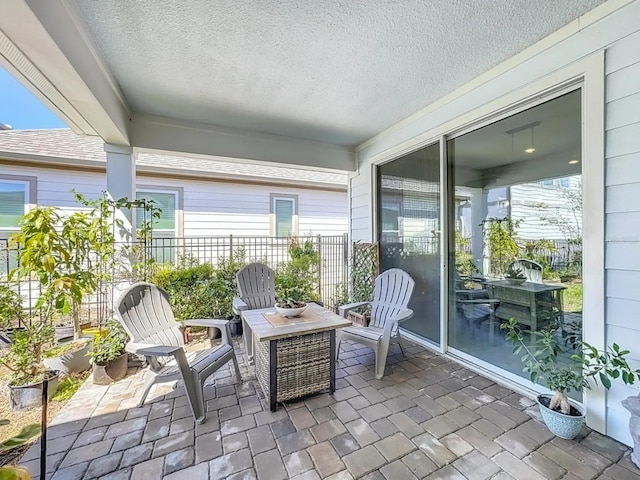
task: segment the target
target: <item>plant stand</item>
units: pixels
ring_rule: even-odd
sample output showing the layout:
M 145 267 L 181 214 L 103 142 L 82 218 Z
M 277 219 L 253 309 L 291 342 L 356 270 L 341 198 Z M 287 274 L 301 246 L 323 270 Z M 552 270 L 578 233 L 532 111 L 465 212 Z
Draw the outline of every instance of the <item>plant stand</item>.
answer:
M 629 430 L 634 444 L 634 448 L 631 457 L 632 462 L 640 469 L 640 395 L 638 396 L 631 396 L 621 402 L 624 408 L 625 408 L 629 411 L 631 415 L 629 423 Z

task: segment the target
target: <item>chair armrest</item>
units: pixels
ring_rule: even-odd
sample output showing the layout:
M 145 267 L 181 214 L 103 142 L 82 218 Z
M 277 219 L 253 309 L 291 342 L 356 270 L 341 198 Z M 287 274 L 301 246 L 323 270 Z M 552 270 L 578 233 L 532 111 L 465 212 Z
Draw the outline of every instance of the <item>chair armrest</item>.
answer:
M 126 344 L 125 350 L 130 353 L 147 356 L 173 356 L 177 352 L 183 350 L 183 347 L 179 346 L 171 346 L 155 345 L 136 343 L 131 342 Z
M 231 344 L 230 340 L 231 334 L 229 327 L 229 321 L 222 319 L 191 319 L 185 320 L 182 323 L 187 326 L 201 326 L 210 328 L 212 327 L 220 329 L 222 335 L 222 339 L 223 343 L 227 344 Z
M 368 300 L 363 302 L 357 302 L 340 306 L 339 308 L 338 306 L 338 314 L 346 318 L 346 314 L 351 310 L 370 304 Z
M 232 308 L 235 314 L 240 314 L 240 312 L 250 309 L 249 308 L 249 307 L 241 298 L 237 297 L 235 297 L 232 302 Z
M 390 321 L 399 323 L 407 320 L 413 317 L 414 313 L 413 310 L 409 309 L 405 309 L 400 312 L 392 317 L 391 317 Z
M 188 319 L 180 322 L 186 326 L 196 326 L 209 327 L 224 328 L 229 322 L 229 320 L 221 319 Z

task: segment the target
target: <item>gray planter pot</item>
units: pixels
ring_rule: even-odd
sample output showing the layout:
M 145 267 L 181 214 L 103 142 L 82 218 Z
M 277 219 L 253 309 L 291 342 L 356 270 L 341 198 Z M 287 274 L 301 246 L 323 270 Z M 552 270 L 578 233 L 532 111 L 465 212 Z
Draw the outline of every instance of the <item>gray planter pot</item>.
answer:
M 103 365 L 95 364 L 93 368 L 93 383 L 100 385 L 109 385 L 125 377 L 127 372 L 128 364 L 128 354 L 126 353 L 114 360 Z
M 570 404 L 579 411 L 583 415 L 577 416 L 566 415 L 550 409 L 541 403 L 541 398 L 551 399 L 551 395 L 538 395 L 538 401 L 540 412 L 545 423 L 551 432 L 558 437 L 566 439 L 574 439 L 580 432 L 585 422 L 585 416 L 581 409 L 574 403 L 570 399 Z
M 87 370 L 91 367 L 90 358 L 86 355 L 93 349 L 93 342 L 87 339 L 84 347 L 80 349 L 66 353 L 64 355 L 57 357 L 43 358 L 43 363 L 48 370 L 55 371 L 65 374 L 79 373 Z
M 10 385 L 10 405 L 13 410 L 27 410 L 42 405 L 42 399 L 43 381 L 32 384 L 16 386 Z M 49 401 L 54 396 L 58 388 L 59 380 L 58 372 L 51 372 L 51 376 L 49 379 L 47 394 Z
M 636 396 L 631 396 L 621 402 L 624 408 L 625 408 L 629 411 L 631 415 L 629 423 L 629 430 L 635 446 L 631 455 L 631 459 L 636 466 L 640 469 L 640 395 Z

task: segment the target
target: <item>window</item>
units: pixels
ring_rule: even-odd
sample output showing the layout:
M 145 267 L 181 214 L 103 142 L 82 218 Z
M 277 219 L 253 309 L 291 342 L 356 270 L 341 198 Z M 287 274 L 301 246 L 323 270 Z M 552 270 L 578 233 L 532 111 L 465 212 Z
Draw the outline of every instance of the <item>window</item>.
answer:
M 287 237 L 293 235 L 297 235 L 298 219 L 297 205 L 298 201 L 297 195 L 278 195 L 272 194 L 271 197 L 271 235 L 278 237 Z
M 11 234 L 19 230 L 19 223 L 24 214 L 30 209 L 31 204 L 35 204 L 36 186 L 36 177 L 15 176 L 11 175 L 5 175 L 0 178 L 0 275 L 4 275 L 10 270 L 16 267 L 16 252 L 9 252 L 7 240 Z
M 137 192 L 136 196 L 138 200 L 143 199 L 154 202 L 154 207 L 161 210 L 160 217 L 154 220 L 152 228 L 151 256 L 156 262 L 163 263 L 175 262 L 175 255 L 176 239 L 179 230 L 178 213 L 180 209 L 178 191 L 153 191 L 144 189 Z M 141 228 L 143 222 L 151 220 L 145 217 L 144 210 L 138 209 L 136 216 L 137 229 Z

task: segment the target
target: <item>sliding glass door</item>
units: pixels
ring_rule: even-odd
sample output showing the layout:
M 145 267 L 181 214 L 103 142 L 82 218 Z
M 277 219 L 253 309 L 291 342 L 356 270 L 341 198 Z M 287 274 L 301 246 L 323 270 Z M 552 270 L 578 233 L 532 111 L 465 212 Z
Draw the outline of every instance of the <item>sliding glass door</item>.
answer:
M 392 268 L 400 268 L 410 273 L 416 283 L 410 306 L 414 311 L 414 317 L 402 324 L 403 328 L 419 336 L 436 343 L 440 342 L 440 228 L 440 146 L 436 143 L 382 165 L 378 167 L 378 228 L 380 252 L 380 266 L 382 271 Z
M 553 332 L 568 360 L 578 347 L 582 337 L 582 205 L 581 156 L 581 92 L 577 90 L 530 109 L 447 141 L 449 190 L 449 289 L 448 342 L 453 349 L 517 375 L 523 375 L 521 357 L 512 355 L 512 345 L 505 338 L 501 325 L 513 317 L 523 330 Z

